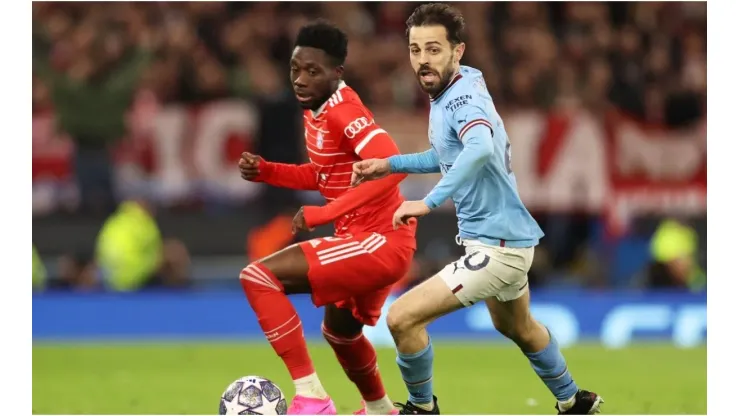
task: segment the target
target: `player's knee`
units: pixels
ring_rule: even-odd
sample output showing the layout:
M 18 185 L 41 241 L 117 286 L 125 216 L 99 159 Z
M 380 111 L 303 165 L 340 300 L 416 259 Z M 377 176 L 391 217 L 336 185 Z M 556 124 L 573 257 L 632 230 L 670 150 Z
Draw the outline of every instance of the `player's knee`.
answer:
M 244 289 L 247 293 L 254 293 L 270 291 L 283 291 L 284 289 L 282 284 L 271 271 L 259 262 L 254 262 L 242 269 L 239 277 Z
M 516 335 L 515 326 L 512 321 L 502 318 L 498 316 L 493 316 L 493 322 L 495 329 L 505 337 L 513 340 Z
M 386 320 L 389 329 L 394 338 L 411 330 L 416 324 L 414 321 L 413 317 L 401 304 L 393 303 L 390 308 Z

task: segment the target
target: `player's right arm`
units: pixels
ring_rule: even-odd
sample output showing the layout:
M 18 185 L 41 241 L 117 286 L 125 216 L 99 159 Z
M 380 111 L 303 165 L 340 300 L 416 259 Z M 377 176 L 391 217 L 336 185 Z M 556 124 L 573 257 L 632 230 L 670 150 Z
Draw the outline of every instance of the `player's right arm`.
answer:
M 249 181 L 266 183 L 273 186 L 298 190 L 318 190 L 317 174 L 313 166 L 309 163 L 299 165 L 268 162 L 259 156 L 244 152 L 239 162 L 239 167 L 242 178 Z
M 440 173 L 440 168 L 438 156 L 435 150 L 431 148 L 429 150 L 420 153 L 406 154 L 393 156 L 388 159 L 390 171 L 392 173 Z
M 439 161 L 435 149 L 430 149 L 425 152 L 392 156 L 384 159 L 369 159 L 357 162 L 353 166 L 352 185 L 356 186 L 363 182 L 382 178 L 390 174 L 401 173 L 405 174 L 414 173 L 436 173 L 440 172 Z

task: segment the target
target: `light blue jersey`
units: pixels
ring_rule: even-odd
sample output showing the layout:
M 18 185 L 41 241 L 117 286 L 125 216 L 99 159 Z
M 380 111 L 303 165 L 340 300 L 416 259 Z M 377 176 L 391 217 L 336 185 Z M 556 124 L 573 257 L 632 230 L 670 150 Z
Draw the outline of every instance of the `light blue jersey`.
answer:
M 497 112 L 480 71 L 462 65 L 459 72 L 445 89 L 432 100 L 429 124 L 429 139 L 432 149 L 422 153 L 394 156 L 390 158 L 392 173 L 423 173 L 442 172 L 443 177 L 423 201 L 433 210 L 449 198 L 453 200 L 458 218 L 459 238 L 476 240 L 489 245 L 512 247 L 528 247 L 537 245 L 544 233 L 525 207 L 518 194 L 515 177 L 511 168 L 511 146 L 501 118 Z

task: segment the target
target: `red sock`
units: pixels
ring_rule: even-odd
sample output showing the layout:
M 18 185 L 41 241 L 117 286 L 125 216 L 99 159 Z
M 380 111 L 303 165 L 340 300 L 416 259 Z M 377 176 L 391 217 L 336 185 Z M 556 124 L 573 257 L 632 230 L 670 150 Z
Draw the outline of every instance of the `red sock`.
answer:
M 253 263 L 243 269 L 240 275 L 240 282 L 247 298 L 258 319 L 260 325 L 266 336 L 276 353 L 280 356 L 294 380 L 307 376 L 315 372 L 311 359 L 308 353 L 301 322 L 293 306 L 283 291 L 283 287 L 270 270 L 258 263 Z
M 337 358 L 350 380 L 355 383 L 362 396 L 365 401 L 374 401 L 383 398 L 386 394 L 377 364 L 377 357 L 375 349 L 366 337 L 362 334 L 352 338 L 346 338 L 332 334 L 322 323 L 322 331 L 326 339 L 333 349 Z

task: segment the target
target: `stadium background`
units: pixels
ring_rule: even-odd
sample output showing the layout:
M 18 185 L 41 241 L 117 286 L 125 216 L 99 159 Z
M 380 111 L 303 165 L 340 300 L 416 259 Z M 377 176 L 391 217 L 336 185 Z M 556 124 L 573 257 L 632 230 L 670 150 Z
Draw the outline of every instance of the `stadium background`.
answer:
M 318 195 L 275 189 L 242 181 L 235 166 L 245 148 L 275 162 L 299 163 L 305 160 L 300 113 L 288 84 L 287 63 L 296 30 L 309 19 L 321 16 L 335 21 L 351 35 L 346 78 L 406 153 L 427 149 L 427 99 L 421 94 L 409 65 L 403 34 L 405 19 L 417 3 L 38 3 L 33 3 L 33 265 L 34 413 L 207 413 L 215 411 L 217 394 L 233 379 L 251 372 L 270 377 L 289 388 L 287 374 L 268 348 L 236 280 L 244 264 L 310 235 L 291 236 L 289 222 L 300 205 L 323 203 Z M 458 3 L 468 23 L 469 37 L 464 63 L 482 70 L 513 144 L 513 164 L 522 197 L 546 233 L 530 273 L 534 312 L 560 339 L 575 375 L 607 398 L 607 413 L 706 413 L 706 3 L 564 3 Z M 448 401 L 447 413 L 550 413 L 549 396 L 510 345 L 485 343 L 499 340 L 484 309 L 473 307 L 435 323 L 430 331 L 443 342 L 438 354 L 438 393 Z M 397 288 L 396 296 L 458 255 L 454 211 L 447 205 L 421 221 L 415 267 Z M 343 393 L 339 411 L 353 411 L 359 399 L 320 340 L 320 314 L 305 297 L 295 299 L 326 384 Z M 422 198 L 439 177 L 416 175 L 401 184 L 407 198 Z M 381 365 L 393 396 L 403 397 L 391 350 L 382 349 Z M 490 386 L 506 393 L 481 403 L 471 403 L 462 397 Z M 492 353 L 490 369 L 449 358 Z M 383 322 L 367 333 L 379 347 L 390 343 Z M 102 244 L 120 254 L 118 270 L 96 253 Z M 472 384 L 444 382 L 463 374 Z M 322 227 L 311 235 L 329 235 L 332 227 Z

